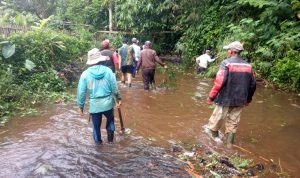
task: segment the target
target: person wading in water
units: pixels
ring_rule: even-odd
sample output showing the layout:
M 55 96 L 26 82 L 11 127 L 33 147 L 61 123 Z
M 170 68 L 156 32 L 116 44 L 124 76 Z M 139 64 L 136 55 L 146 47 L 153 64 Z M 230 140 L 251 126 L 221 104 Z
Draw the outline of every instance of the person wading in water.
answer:
M 125 84 L 125 75 L 127 75 L 127 79 L 128 87 L 131 87 L 132 76 L 133 70 L 133 64 L 135 59 L 135 55 L 133 47 L 130 46 L 126 43 L 128 43 L 128 39 L 127 38 L 123 38 L 123 46 L 118 50 L 119 58 L 119 69 L 121 70 L 122 74 L 121 79 L 121 83 Z
M 77 105 L 79 106 L 81 115 L 83 115 L 84 106 L 87 92 L 89 93 L 89 100 L 90 104 L 89 109 L 90 116 L 92 120 L 93 126 L 93 137 L 96 144 L 102 144 L 101 132 L 102 114 L 107 118 L 106 126 L 107 134 L 107 139 L 109 143 L 112 143 L 114 138 L 115 125 L 114 118 L 114 114 L 115 96 L 118 100 L 117 107 L 120 107 L 121 103 L 121 96 L 117 84 L 115 75 L 110 68 L 99 64 L 107 59 L 107 56 L 102 56 L 98 48 L 94 48 L 88 52 L 88 59 L 86 64 L 90 66 L 81 74 L 81 76 L 78 84 L 77 95 Z
M 137 69 L 137 73 L 140 67 L 142 67 L 142 75 L 144 86 L 144 90 L 149 90 L 150 88 L 151 85 L 154 90 L 155 88 L 155 80 L 154 78 L 155 74 L 156 62 L 158 63 L 165 68 L 167 68 L 167 65 L 161 61 L 157 55 L 156 51 L 152 49 L 152 45 L 150 41 L 146 41 L 144 45 L 144 49 L 142 50 L 140 55 L 140 59 L 138 62 Z
M 249 104 L 252 100 L 252 96 L 253 96 L 256 89 L 256 82 L 251 65 L 241 58 L 240 53 L 244 50 L 243 46 L 239 41 L 235 41 L 224 47 L 227 51 L 228 58 L 222 61 L 214 83 L 214 85 L 210 92 L 209 96 L 207 100 L 208 104 L 212 104 L 213 101 L 216 105 L 216 106 L 209 120 L 208 125 L 213 138 L 217 141 L 220 141 L 219 136 L 219 130 L 222 124 L 223 120 L 227 117 L 225 128 L 225 133 L 227 136 L 227 144 L 229 147 L 233 144 L 236 131 L 240 120 L 240 116 L 243 108 Z

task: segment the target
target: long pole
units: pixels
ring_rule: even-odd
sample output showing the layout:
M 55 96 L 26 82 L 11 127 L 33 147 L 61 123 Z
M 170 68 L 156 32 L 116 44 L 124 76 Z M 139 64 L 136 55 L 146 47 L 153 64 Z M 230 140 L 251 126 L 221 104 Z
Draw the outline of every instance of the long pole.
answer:
M 124 134 L 125 128 L 124 127 L 122 115 L 121 110 L 121 108 L 118 108 L 119 119 L 120 119 L 121 130 Z

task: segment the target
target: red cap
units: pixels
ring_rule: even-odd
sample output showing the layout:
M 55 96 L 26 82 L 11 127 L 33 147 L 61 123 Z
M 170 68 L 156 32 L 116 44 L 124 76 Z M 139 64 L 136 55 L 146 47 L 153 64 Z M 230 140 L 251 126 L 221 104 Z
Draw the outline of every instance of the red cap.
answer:
M 109 41 L 105 40 L 102 42 L 102 48 L 104 49 L 108 49 L 109 47 Z

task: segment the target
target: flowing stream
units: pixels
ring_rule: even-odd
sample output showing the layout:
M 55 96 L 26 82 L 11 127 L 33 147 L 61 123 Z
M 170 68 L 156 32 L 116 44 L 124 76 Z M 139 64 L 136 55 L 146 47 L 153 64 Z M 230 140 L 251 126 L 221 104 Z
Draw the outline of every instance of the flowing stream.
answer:
M 190 177 L 182 168 L 180 162 L 168 154 L 170 150 L 170 142 L 175 141 L 188 144 L 203 143 L 226 153 L 226 145 L 217 145 L 211 141 L 203 131 L 202 126 L 206 124 L 212 112 L 212 108 L 206 104 L 206 99 L 212 84 L 212 80 L 207 80 L 188 75 L 178 79 L 176 90 L 166 90 L 159 87 L 156 91 L 144 92 L 140 76 L 134 79 L 132 88 L 128 88 L 120 84 L 119 85 L 123 99 L 122 110 L 125 128 L 130 128 L 131 133 L 123 135 L 119 133 L 120 129 L 117 112 L 115 112 L 117 133 L 114 144 L 107 144 L 106 140 L 105 121 L 102 125 L 102 136 L 105 144 L 98 146 L 94 145 L 92 138 L 92 130 L 87 115 L 83 119 L 79 114 L 75 102 L 70 103 L 45 106 L 39 108 L 40 114 L 36 116 L 16 117 L 0 129 L 0 177 Z M 253 101 L 243 112 L 236 139 L 236 144 L 250 151 L 256 156 L 262 156 L 275 162 L 281 161 L 282 169 L 294 176 L 300 175 L 300 141 L 299 137 L 300 131 L 300 97 L 295 94 L 283 92 L 258 85 Z M 157 78 L 158 84 L 163 79 L 159 74 Z

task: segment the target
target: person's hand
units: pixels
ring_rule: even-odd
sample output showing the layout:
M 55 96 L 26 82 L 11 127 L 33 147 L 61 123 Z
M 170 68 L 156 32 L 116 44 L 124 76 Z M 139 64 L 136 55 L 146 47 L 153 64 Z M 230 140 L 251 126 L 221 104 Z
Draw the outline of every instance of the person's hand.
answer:
M 209 98 L 207 98 L 207 103 L 208 105 L 212 105 L 213 103 L 211 99 Z
M 116 108 L 120 108 L 122 103 L 121 101 L 121 100 L 117 102 L 119 103 L 116 103 Z
M 79 108 L 80 110 L 80 116 L 84 116 L 84 113 L 83 112 L 84 108 Z

